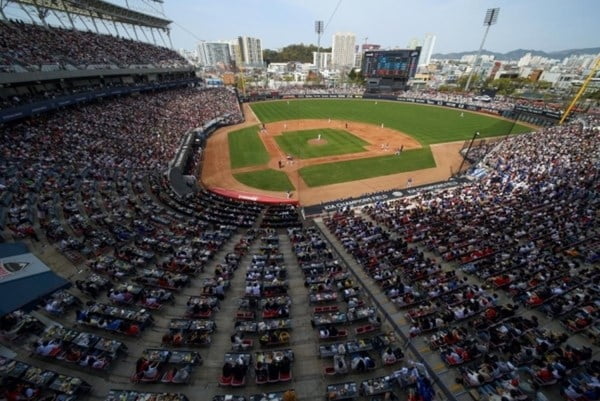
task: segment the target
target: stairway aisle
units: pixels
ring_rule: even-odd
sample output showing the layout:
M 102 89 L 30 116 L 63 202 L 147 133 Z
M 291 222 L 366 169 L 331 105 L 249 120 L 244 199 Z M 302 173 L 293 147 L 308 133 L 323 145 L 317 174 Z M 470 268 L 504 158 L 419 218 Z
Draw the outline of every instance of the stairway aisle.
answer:
M 336 251 L 345 262 L 348 267 L 370 292 L 375 300 L 380 304 L 382 312 L 384 312 L 384 328 L 390 323 L 390 320 L 397 325 L 401 332 L 400 333 L 395 330 L 399 338 L 408 338 L 413 347 L 425 360 L 440 379 L 443 384 L 457 397 L 467 394 L 454 381 L 455 377 L 454 372 L 445 367 L 441 362 L 437 353 L 430 351 L 423 339 L 419 337 L 411 339 L 408 334 L 410 325 L 405 316 L 406 310 L 397 308 L 395 304 L 389 300 L 382 289 L 378 287 L 373 280 L 364 270 L 351 254 L 348 253 L 338 239 L 329 230 L 324 223 L 322 219 L 315 219 L 315 224 L 331 244 Z M 408 346 L 410 342 L 406 342 L 402 345 L 406 352 L 405 361 L 418 361 L 418 359 Z M 363 215 L 362 217 L 368 218 L 368 216 Z M 437 395 L 442 396 L 441 392 Z
M 204 363 L 201 369 L 201 377 L 197 381 L 203 384 L 201 388 L 196 386 L 193 393 L 187 394 L 190 400 L 196 399 L 211 400 L 214 395 L 229 393 L 241 393 L 245 394 L 248 392 L 243 388 L 231 392 L 232 388 L 226 389 L 218 387 L 218 380 L 222 371 L 224 354 L 231 351 L 231 342 L 230 337 L 234 333 L 235 313 L 238 308 L 239 299 L 243 296 L 245 285 L 245 280 L 246 268 L 250 263 L 252 254 L 258 250 L 258 240 L 251 244 L 249 251 L 240 260 L 238 267 L 230 281 L 230 288 L 228 289 L 224 300 L 220 302 L 219 309 L 215 316 L 216 330 L 212 335 L 212 344 L 206 350 L 203 355 L 204 359 Z M 222 255 L 220 261 L 224 261 L 224 256 L 229 252 L 233 251 L 233 247 L 238 243 L 242 236 L 236 236 L 236 239 L 228 247 L 227 252 Z M 211 277 L 214 272 L 214 265 L 210 272 Z
M 291 311 L 292 325 L 293 329 L 291 335 L 291 347 L 295 355 L 295 359 L 292 370 L 294 378 L 292 384 L 288 386 L 294 388 L 299 400 L 320 400 L 325 396 L 326 386 L 322 374 L 322 362 L 318 357 L 318 343 L 315 329 L 311 325 L 311 308 L 308 301 L 308 291 L 304 284 L 304 276 L 299 266 L 288 235 L 286 231 L 281 230 L 279 236 L 280 251 L 284 257 L 289 285 L 288 293 L 292 301 Z

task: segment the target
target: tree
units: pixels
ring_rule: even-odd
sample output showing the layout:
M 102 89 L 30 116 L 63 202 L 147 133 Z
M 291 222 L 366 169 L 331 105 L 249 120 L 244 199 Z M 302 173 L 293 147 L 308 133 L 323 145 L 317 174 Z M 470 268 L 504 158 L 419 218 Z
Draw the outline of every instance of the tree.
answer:
M 311 84 L 312 85 L 319 85 L 321 82 L 321 75 L 313 71 L 309 71 L 309 72 L 306 78 L 306 82 Z
M 585 95 L 585 98 L 596 100 L 600 100 L 600 90 L 596 90 L 596 91 Z
M 263 52 L 263 60 L 271 62 L 277 62 L 277 60 L 275 60 L 279 57 L 279 53 L 278 52 L 273 50 L 265 49 Z
M 464 91 L 464 88 L 466 84 L 468 79 L 468 75 L 463 75 L 458 79 L 456 83 L 456 87 L 455 91 L 460 92 Z M 479 74 L 474 74 L 471 79 L 471 83 L 470 88 L 472 91 L 475 86 L 476 88 L 476 83 L 481 79 L 481 75 Z
M 289 85 L 290 82 L 294 81 L 294 76 L 290 74 L 287 74 L 282 77 L 285 82 L 286 82 L 286 86 Z
M 305 45 L 301 43 L 299 44 L 294 44 L 286 46 L 278 51 L 276 50 L 265 49 L 263 52 L 263 59 L 272 62 L 282 62 L 297 61 L 305 63 L 309 63 L 313 61 L 313 57 L 312 53 L 317 51 L 318 47 L 314 45 Z M 321 48 L 320 52 L 330 52 L 332 48 Z
M 497 93 L 504 95 L 510 95 L 514 93 L 518 89 L 522 88 L 531 82 L 526 78 L 517 77 L 515 78 L 500 78 L 493 81 L 490 84 L 492 87 L 497 88 Z
M 548 89 L 552 87 L 552 83 L 547 81 L 538 81 L 534 83 L 534 88 L 538 90 L 544 90 Z
M 356 84 L 364 84 L 364 79 L 362 75 L 362 74 L 356 72 L 355 68 L 351 69 L 347 76 L 350 82 Z
M 453 92 L 457 91 L 457 87 L 453 85 L 441 85 L 436 89 L 440 92 Z

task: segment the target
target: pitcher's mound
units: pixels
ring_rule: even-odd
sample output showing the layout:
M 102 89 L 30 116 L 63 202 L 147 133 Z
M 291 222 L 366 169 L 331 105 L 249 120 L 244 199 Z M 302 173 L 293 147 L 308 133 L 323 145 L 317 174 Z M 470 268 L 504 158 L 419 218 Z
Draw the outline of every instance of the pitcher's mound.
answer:
M 326 139 L 311 139 L 307 142 L 311 145 L 324 145 L 328 143 Z

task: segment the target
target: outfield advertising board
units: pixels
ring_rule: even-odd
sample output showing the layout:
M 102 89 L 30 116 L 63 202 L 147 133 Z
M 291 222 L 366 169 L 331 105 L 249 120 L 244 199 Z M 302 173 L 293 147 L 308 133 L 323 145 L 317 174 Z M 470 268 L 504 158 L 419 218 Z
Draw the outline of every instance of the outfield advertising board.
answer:
M 501 115 L 506 110 L 501 110 L 487 107 L 477 106 L 464 103 L 460 103 L 448 101 L 425 99 L 398 96 L 393 99 L 401 102 L 412 103 L 441 106 L 452 108 L 462 109 L 472 111 L 483 112 L 495 115 Z
M 387 100 L 418 104 L 442 106 L 452 108 L 462 109 L 471 111 L 482 112 L 498 116 L 503 114 L 506 110 L 502 110 L 486 107 L 448 101 L 426 99 L 407 97 L 388 95 L 374 95 L 366 94 L 362 95 L 348 94 L 333 94 L 325 93 L 321 94 L 318 93 L 314 94 L 297 94 L 281 96 L 277 99 L 368 99 Z M 248 101 L 248 99 L 241 99 L 244 101 Z
M 388 201 L 405 197 L 412 196 L 425 192 L 450 188 L 463 184 L 468 181 L 462 177 L 456 177 L 446 181 L 442 181 L 409 188 L 399 189 L 393 189 L 372 194 L 367 194 L 363 196 L 333 201 L 305 207 L 304 210 L 305 215 L 310 216 L 336 211 L 345 208 L 362 206 L 379 202 Z

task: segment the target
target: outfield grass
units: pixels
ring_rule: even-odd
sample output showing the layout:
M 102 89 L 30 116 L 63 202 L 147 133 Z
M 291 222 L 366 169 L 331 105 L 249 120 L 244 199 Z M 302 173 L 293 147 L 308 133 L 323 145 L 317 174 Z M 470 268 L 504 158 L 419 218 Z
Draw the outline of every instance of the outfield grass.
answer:
M 252 187 L 265 190 L 276 191 L 284 191 L 293 190 L 294 187 L 285 173 L 280 171 L 269 169 L 234 174 L 234 176 L 239 182 Z
M 266 123 L 277 121 L 300 119 L 332 119 L 348 121 L 356 121 L 380 125 L 401 131 L 413 137 L 424 145 L 470 139 L 476 131 L 480 132 L 481 137 L 500 136 L 510 133 L 530 132 L 532 129 L 512 122 L 476 113 L 464 111 L 464 117 L 460 117 L 462 110 L 423 105 L 409 104 L 391 101 L 383 101 L 347 99 L 311 99 L 307 100 L 277 101 L 254 103 L 250 105 L 260 121 Z
M 300 174 L 305 182 L 309 187 L 313 187 L 370 178 L 404 172 L 432 168 L 436 166 L 433 156 L 429 147 L 425 148 L 405 151 L 399 156 L 393 155 L 322 164 L 304 167 L 300 169 Z
M 270 157 L 261 140 L 258 133 L 259 129 L 257 125 L 228 133 L 228 137 L 231 165 L 232 169 L 244 167 L 260 165 L 268 163 Z
M 317 129 L 314 130 L 290 131 L 274 137 L 278 145 L 285 153 L 301 159 L 306 159 L 320 157 L 362 152 L 367 150 L 363 147 L 369 144 L 366 141 L 343 130 L 331 129 Z M 308 144 L 309 140 L 317 139 L 319 136 L 327 143 L 321 144 Z

